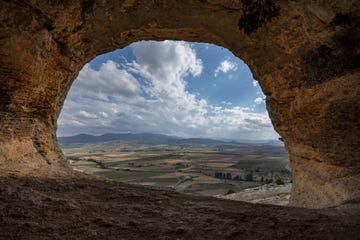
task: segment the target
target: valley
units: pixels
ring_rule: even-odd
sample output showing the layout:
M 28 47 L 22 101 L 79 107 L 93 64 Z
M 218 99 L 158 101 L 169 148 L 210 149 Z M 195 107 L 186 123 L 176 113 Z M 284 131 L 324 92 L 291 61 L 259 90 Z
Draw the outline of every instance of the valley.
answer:
M 249 188 L 256 188 L 263 185 L 282 185 L 291 183 L 291 175 L 287 153 L 283 146 L 266 143 L 246 143 L 227 142 L 208 139 L 185 139 L 171 138 L 167 136 L 167 140 L 162 141 L 158 134 L 145 140 L 141 137 L 130 140 L 112 138 L 108 141 L 103 138 L 101 143 L 94 140 L 89 143 L 78 139 L 70 142 L 63 142 L 63 150 L 75 170 L 127 183 L 145 185 L 163 189 L 172 189 L 178 192 L 195 195 L 210 196 L 226 195 L 237 193 Z

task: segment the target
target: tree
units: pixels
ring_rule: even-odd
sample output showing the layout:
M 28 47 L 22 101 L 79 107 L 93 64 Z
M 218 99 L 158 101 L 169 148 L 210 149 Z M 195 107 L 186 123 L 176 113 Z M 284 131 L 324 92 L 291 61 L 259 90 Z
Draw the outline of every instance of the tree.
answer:
M 267 179 L 266 177 L 265 182 L 265 184 L 269 184 L 273 182 L 273 179 Z
M 231 180 L 232 178 L 232 177 L 231 173 L 226 173 L 226 179 L 227 179 Z
M 218 178 L 222 178 L 222 173 L 220 172 L 215 172 L 215 177 Z
M 248 173 L 245 177 L 245 180 L 248 181 L 253 181 L 253 174 L 252 173 Z
M 230 189 L 224 194 L 226 195 L 231 194 L 236 192 L 232 189 Z
M 278 185 L 284 185 L 285 184 L 283 180 L 279 178 L 274 182 Z

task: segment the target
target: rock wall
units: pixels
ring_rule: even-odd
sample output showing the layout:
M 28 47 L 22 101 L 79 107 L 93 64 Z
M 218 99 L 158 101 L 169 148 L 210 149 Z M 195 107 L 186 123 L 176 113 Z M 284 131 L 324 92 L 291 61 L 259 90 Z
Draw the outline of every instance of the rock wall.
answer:
M 213 43 L 227 48 L 249 65 L 265 93 L 268 111 L 275 129 L 283 138 L 290 155 L 294 178 L 291 205 L 316 208 L 334 205 L 360 198 L 360 131 L 359 116 L 360 108 L 359 67 L 355 64 L 359 58 L 359 3 L 355 0 L 325 2 L 320 0 L 286 1 L 254 1 L 260 8 L 262 3 L 272 3 L 280 13 L 260 24 L 248 1 L 234 0 L 181 1 L 171 0 L 155 0 L 151 1 L 129 0 L 118 1 L 104 0 L 7 0 L 0 3 L 0 163 L 1 174 L 43 175 L 70 174 L 71 170 L 58 146 L 55 134 L 56 122 L 68 90 L 83 65 L 96 56 L 125 46 L 138 40 L 159 40 L 170 39 Z M 243 16 L 251 16 L 245 23 L 257 25 L 253 32 L 245 34 L 243 29 L 239 29 L 239 20 Z M 343 67 L 334 72 L 334 65 Z M 321 45 L 332 51 L 322 51 Z M 344 46 L 351 46 L 351 52 Z M 345 39 L 345 44 L 338 44 Z

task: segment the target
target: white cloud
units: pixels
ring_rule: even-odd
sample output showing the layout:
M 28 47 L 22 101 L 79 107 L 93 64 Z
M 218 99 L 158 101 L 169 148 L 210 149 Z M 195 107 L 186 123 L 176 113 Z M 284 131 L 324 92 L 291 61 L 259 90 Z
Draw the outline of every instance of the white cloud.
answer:
M 232 105 L 232 103 L 230 102 L 224 101 L 220 102 L 225 105 Z
M 194 93 L 188 93 L 186 77 L 190 75 L 195 77 L 201 75 L 203 68 L 202 61 L 198 57 L 190 43 L 169 41 L 159 42 L 152 41 L 132 44 L 131 47 L 135 57 L 134 61 L 123 65 L 119 65 L 112 61 L 107 61 L 97 71 L 88 64 L 83 68 L 68 95 L 58 122 L 58 135 L 71 135 L 83 132 L 93 134 L 99 134 L 107 132 L 150 132 L 189 137 L 238 138 L 263 139 L 276 137 L 266 112 L 260 113 L 251 112 L 249 108 L 234 106 L 227 102 L 222 103 L 227 107 L 213 106 Z M 236 65 L 226 60 L 220 71 L 225 73 L 234 69 Z M 134 75 L 140 75 L 147 84 L 140 84 Z
M 225 74 L 230 71 L 232 70 L 236 70 L 237 68 L 237 66 L 235 62 L 231 62 L 231 61 L 227 59 L 227 60 L 222 61 L 216 69 L 215 70 L 214 75 L 216 78 L 219 72 L 223 72 Z
M 130 97 L 139 93 L 140 91 L 140 84 L 130 73 L 123 69 L 120 69 L 120 66 L 116 63 L 110 60 L 109 60 L 100 66 L 99 70 L 95 70 L 88 64 L 85 65 L 79 74 L 78 78 L 74 83 L 72 87 L 73 91 L 76 91 L 77 93 L 84 94 L 88 93 L 95 94 L 99 97 L 104 96 L 117 96 Z
M 257 104 L 260 104 L 264 102 L 264 98 L 260 97 L 258 97 L 253 101 Z
M 252 83 L 254 87 L 257 87 L 258 85 L 258 81 L 257 80 L 253 80 Z
M 235 139 L 237 138 L 260 139 L 274 138 L 275 137 L 273 132 L 268 130 L 272 128 L 271 122 L 268 117 L 266 112 L 261 113 L 257 113 L 247 112 L 251 109 L 236 106 L 231 108 L 217 108 L 213 110 L 214 115 L 210 117 L 212 127 L 208 129 L 207 135 L 213 137 L 220 136 L 224 136 Z
M 107 118 L 108 116 L 108 114 L 104 112 L 99 112 L 99 115 L 104 118 Z
M 159 81 L 164 81 L 166 82 L 171 81 L 175 78 L 183 77 L 191 73 L 194 76 L 198 76 L 201 74 L 203 67 L 201 59 L 197 58 L 195 50 L 191 46 L 191 45 L 185 42 L 164 41 L 162 42 L 147 41 L 145 42 L 138 42 L 131 45 L 131 46 L 136 57 L 137 66 L 141 66 L 142 73 L 149 74 L 154 77 Z
M 77 117 L 78 116 L 82 118 L 91 119 L 95 119 L 97 118 L 96 114 L 93 114 L 83 110 L 81 110 L 77 113 Z

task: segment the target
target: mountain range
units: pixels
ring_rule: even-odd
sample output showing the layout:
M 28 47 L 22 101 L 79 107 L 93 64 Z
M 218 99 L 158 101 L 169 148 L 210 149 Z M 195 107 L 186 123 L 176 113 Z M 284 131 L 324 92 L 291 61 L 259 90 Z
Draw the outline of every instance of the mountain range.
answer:
M 58 137 L 59 144 L 63 146 L 68 146 L 74 144 L 84 144 L 106 142 L 115 142 L 133 144 L 150 144 L 148 145 L 157 144 L 204 144 L 211 145 L 231 143 L 239 144 L 250 144 L 273 145 L 282 145 L 282 142 L 275 140 L 219 140 L 207 138 L 184 138 L 160 134 L 146 133 L 133 133 L 117 134 L 107 133 L 102 135 L 96 136 L 88 134 L 79 134 L 74 136 L 62 137 Z

